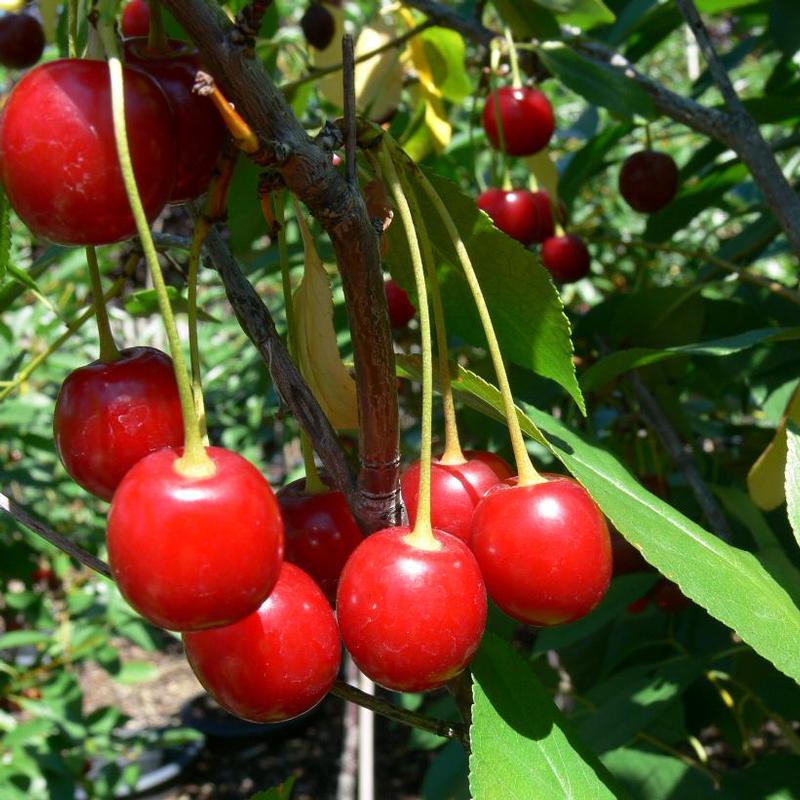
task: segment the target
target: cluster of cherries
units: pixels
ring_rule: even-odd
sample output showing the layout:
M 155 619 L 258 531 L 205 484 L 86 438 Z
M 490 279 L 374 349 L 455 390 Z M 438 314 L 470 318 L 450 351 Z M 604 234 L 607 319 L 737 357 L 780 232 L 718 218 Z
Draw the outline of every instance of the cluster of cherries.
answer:
M 562 204 L 557 205 L 547 192 L 492 187 L 478 197 L 477 204 L 492 220 L 499 229 L 526 246 L 541 244 L 542 263 L 559 283 L 575 282 L 587 276 L 590 270 L 590 254 L 581 236 L 558 231 L 565 220 L 565 211 Z M 549 143 L 555 129 L 553 109 L 547 97 L 538 88 L 505 86 L 489 95 L 482 112 L 483 127 L 491 146 L 512 156 L 530 156 L 542 151 Z M 627 157 L 620 172 L 619 187 L 622 196 L 635 211 L 649 214 L 663 209 L 677 193 L 679 174 L 674 161 L 669 155 L 648 149 Z

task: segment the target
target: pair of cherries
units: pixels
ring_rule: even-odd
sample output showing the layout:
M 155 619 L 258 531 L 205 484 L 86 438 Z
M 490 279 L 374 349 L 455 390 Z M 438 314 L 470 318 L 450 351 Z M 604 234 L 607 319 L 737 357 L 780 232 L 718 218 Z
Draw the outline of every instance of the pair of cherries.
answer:
M 53 242 L 70 245 L 103 245 L 135 236 L 136 228 L 120 170 L 113 129 L 110 80 L 106 63 L 94 60 L 63 59 L 38 66 L 26 74 L 13 89 L 4 108 L 0 140 L 0 178 L 15 211 L 32 232 Z M 225 135 L 224 125 L 211 101 L 192 92 L 199 63 L 197 52 L 184 43 L 169 40 L 164 52 L 151 50 L 143 37 L 124 41 L 125 65 L 123 72 L 127 128 L 134 172 L 148 221 L 154 219 L 167 204 L 192 199 L 206 190 Z

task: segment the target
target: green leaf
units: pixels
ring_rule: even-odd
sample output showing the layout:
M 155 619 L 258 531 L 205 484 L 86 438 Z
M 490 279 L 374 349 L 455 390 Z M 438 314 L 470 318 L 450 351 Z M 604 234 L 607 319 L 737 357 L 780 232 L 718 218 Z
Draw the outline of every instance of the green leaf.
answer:
M 786 429 L 788 449 L 785 476 L 785 489 L 787 505 L 787 513 L 791 527 L 798 545 L 800 545 L 800 427 L 796 422 L 788 421 Z
M 18 631 L 13 631 L 0 635 L 0 649 L 9 649 L 52 642 L 53 638 L 51 633 L 31 630 L 20 630 Z
M 279 786 L 260 792 L 252 796 L 250 800 L 290 800 L 296 778 L 295 776 L 292 776 Z
M 616 20 L 615 14 L 600 0 L 536 0 L 539 4 L 552 10 L 553 5 L 560 5 L 565 10 L 556 12 L 561 23 L 572 25 L 585 30 L 589 29 L 598 25 L 613 24 Z
M 7 275 L 10 256 L 11 239 L 10 222 L 10 204 L 7 196 L 4 190 L 0 186 L 0 286 L 4 283 Z
M 148 316 L 159 313 L 158 302 L 155 289 L 145 289 L 134 292 L 125 303 L 125 309 L 133 316 Z M 188 313 L 188 301 L 175 286 L 166 286 L 171 305 L 174 313 Z M 198 307 L 198 319 L 208 322 L 221 323 L 219 319 L 206 312 Z
M 800 47 L 800 5 L 794 0 L 772 0 L 769 29 L 772 37 L 783 53 L 788 56 L 792 56 Z
M 599 361 L 586 370 L 581 377 L 581 385 L 585 391 L 591 391 L 604 385 L 617 376 L 627 371 L 662 361 L 684 356 L 728 356 L 761 344 L 782 341 L 788 341 L 800 338 L 800 327 L 793 328 L 766 328 L 749 331 L 731 336 L 699 343 L 662 349 L 636 348 L 615 352 Z
M 582 411 L 586 409 L 575 375 L 569 325 L 558 294 L 547 272 L 534 254 L 496 228 L 485 214 L 477 209 L 474 198 L 465 194 L 449 180 L 428 173 L 429 178 L 450 212 L 467 248 L 487 302 L 504 357 L 560 384 L 575 400 Z M 421 210 L 421 221 L 429 220 L 428 233 L 438 262 L 440 283 L 448 331 L 478 346 L 485 346 L 486 341 L 474 303 L 451 241 L 443 225 L 437 223 L 438 215 L 419 182 L 417 168 L 408 162 L 405 174 Z M 394 278 L 415 297 L 408 247 L 402 226 L 396 223 L 389 227 L 389 249 L 386 260 Z
M 470 785 L 473 796 L 482 800 L 529 800 L 533 798 L 560 798 L 564 800 L 592 798 L 613 798 L 618 796 L 612 787 L 611 778 L 596 757 L 576 735 L 536 676 L 530 664 L 508 644 L 492 634 L 486 634 L 472 666 L 474 678 L 473 690 L 474 700 L 471 732 Z
M 444 99 L 454 103 L 460 103 L 472 94 L 473 89 L 465 61 L 466 49 L 463 37 L 455 31 L 444 28 L 435 27 L 426 30 L 419 36 L 436 86 Z
M 435 756 L 426 772 L 422 787 L 422 800 L 470 800 L 468 777 L 468 759 L 463 747 L 459 742 L 451 741 Z
M 558 38 L 560 34 L 560 27 L 554 15 L 536 0 L 493 0 L 493 4 L 505 23 L 510 28 L 515 39 L 519 40 L 534 39 L 545 40 Z
M 150 662 L 144 662 L 131 661 L 123 663 L 119 671 L 114 677 L 115 681 L 122 684 L 134 684 L 155 679 L 159 675 L 159 670 L 157 666 Z
M 616 68 L 599 64 L 584 57 L 564 45 L 548 42 L 539 47 L 537 51 L 545 66 L 568 87 L 594 105 L 603 107 L 623 117 L 628 118 L 636 114 L 649 119 L 655 118 L 656 114 L 651 97 L 644 89 Z
M 39 300 L 45 304 L 50 311 L 58 317 L 61 318 L 60 312 L 46 296 L 39 287 L 34 277 L 30 274 L 9 261 L 7 261 L 6 266 L 7 274 L 24 287 L 32 291 Z

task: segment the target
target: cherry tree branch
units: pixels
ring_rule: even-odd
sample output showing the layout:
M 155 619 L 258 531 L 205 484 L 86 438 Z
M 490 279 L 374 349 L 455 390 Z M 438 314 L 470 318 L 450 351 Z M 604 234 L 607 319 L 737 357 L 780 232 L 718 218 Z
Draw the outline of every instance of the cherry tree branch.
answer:
M 399 428 L 394 357 L 377 237 L 358 187 L 349 185 L 332 165 L 330 154 L 312 141 L 261 64 L 244 45 L 222 9 L 210 0 L 164 0 L 165 5 L 183 26 L 200 51 L 205 66 L 256 133 L 265 151 L 265 165 L 279 172 L 287 187 L 304 202 L 331 238 L 341 276 L 352 337 L 359 406 L 359 454 L 361 463 L 355 512 L 371 531 L 399 522 Z

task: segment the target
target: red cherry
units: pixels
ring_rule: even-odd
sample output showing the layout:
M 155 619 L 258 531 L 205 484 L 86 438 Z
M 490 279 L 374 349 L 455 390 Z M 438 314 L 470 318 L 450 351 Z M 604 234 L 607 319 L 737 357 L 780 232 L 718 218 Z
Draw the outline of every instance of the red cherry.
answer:
M 318 2 L 312 2 L 303 15 L 300 22 L 301 28 L 308 43 L 313 47 L 319 50 L 324 50 L 331 44 L 336 28 L 336 23 L 332 14 L 325 6 Z
M 25 69 L 37 63 L 41 57 L 45 46 L 45 37 L 42 25 L 34 16 L 24 13 L 18 14 L 6 14 L 0 18 L 0 64 L 6 67 L 14 69 Z
M 644 150 L 630 156 L 624 162 L 619 175 L 619 191 L 627 203 L 636 211 L 649 214 L 657 212 L 669 204 L 677 193 L 679 181 L 679 170 L 673 158 L 665 153 L 648 150 Z
M 160 351 L 145 346 L 122 350 L 118 361 L 107 363 L 96 361 L 75 370 L 64 381 L 56 401 L 54 420 L 54 437 L 59 456 L 71 477 L 86 490 L 109 502 L 117 487 L 129 469 L 148 454 L 167 446 L 181 446 L 184 438 L 183 423 L 178 391 L 171 359 Z
M 683 594 L 678 585 L 673 582 L 666 579 L 660 579 L 652 589 L 649 596 L 652 602 L 664 611 L 668 613 L 674 613 L 684 609 L 692 602 Z
M 431 523 L 433 527 L 451 534 L 468 543 L 470 538 L 472 517 L 476 506 L 485 493 L 500 481 L 493 469 L 481 460 L 468 460 L 462 464 L 445 465 L 434 461 L 431 470 Z M 401 476 L 401 492 L 412 526 L 416 520 L 418 501 L 420 470 L 420 464 L 417 460 Z
M 561 283 L 571 283 L 580 280 L 588 275 L 590 271 L 590 254 L 581 237 L 569 234 L 561 236 L 555 236 L 545 240 L 542 246 L 542 260 L 544 265 L 550 272 L 554 279 Z
M 478 460 L 483 462 L 493 470 L 499 481 L 503 481 L 514 476 L 515 472 L 514 468 L 504 459 L 498 455 L 490 451 L 474 450 L 464 450 L 463 452 L 465 457 L 470 460 Z
M 119 169 L 113 129 L 108 68 L 104 61 L 67 59 L 41 65 L 28 72 L 13 89 L 4 108 L 0 128 L 0 178 L 15 211 L 35 234 L 64 245 L 107 244 L 135 236 L 136 228 Z M 174 119 L 166 97 L 155 81 L 137 69 L 126 67 L 124 71 L 126 119 L 135 174 L 148 220 L 154 219 L 165 205 L 174 184 L 176 156 Z
M 477 203 L 479 207 L 488 214 L 496 226 L 505 233 L 525 245 L 541 242 L 545 238 L 553 235 L 554 229 L 549 199 L 545 193 L 541 192 L 534 193 L 526 190 L 516 190 L 508 191 L 491 187 L 479 196 Z
M 205 478 L 185 477 L 174 468 L 181 450 L 166 447 L 142 459 L 128 472 L 115 493 L 108 518 L 107 541 L 112 574 L 123 596 L 136 611 L 155 625 L 178 631 L 198 630 L 231 624 L 256 610 L 276 584 L 282 563 L 283 535 L 279 509 L 269 484 L 255 467 L 239 455 L 222 448 L 212 447 L 206 449 L 216 468 L 215 475 Z
M 188 661 L 199 681 L 221 706 L 238 717 L 260 723 L 286 720 L 308 711 L 319 703 L 332 687 L 338 672 L 341 654 L 341 645 L 334 613 L 319 588 L 307 574 L 292 564 L 284 563 L 277 582 L 269 596 L 257 610 L 232 625 L 182 635 Z
M 632 602 L 626 609 L 629 614 L 638 615 L 646 611 L 650 603 L 649 595 L 645 595 Z
M 544 93 L 536 89 L 524 88 L 503 87 L 488 96 L 483 109 L 482 118 L 484 129 L 494 149 L 501 149 L 501 144 L 495 102 L 496 96 L 498 100 L 506 153 L 515 156 L 523 156 L 535 154 L 545 148 L 553 135 L 555 124 L 552 106 Z
M 410 300 L 408 293 L 393 280 L 388 278 L 385 283 L 385 289 L 389 312 L 390 323 L 393 328 L 404 328 L 408 323 L 416 314 L 416 310 Z
M 342 574 L 337 597 L 337 615 L 343 640 L 359 668 L 370 678 L 386 688 L 398 691 L 425 691 L 442 685 L 464 669 L 477 649 L 485 626 L 487 610 L 485 587 L 475 558 L 462 541 L 441 531 L 434 532 L 440 550 L 420 549 L 406 540 L 411 529 L 405 526 L 387 529 L 367 537 L 351 556 Z
M 341 572 L 349 556 L 362 541 L 363 536 L 342 493 L 338 491 L 326 491 L 313 494 L 305 494 L 305 481 L 302 479 L 289 484 L 279 491 L 277 496 L 284 524 L 285 542 L 285 559 L 301 568 L 315 580 L 331 602 L 335 602 L 336 590 Z
M 148 48 L 147 38 L 127 40 L 124 45 L 127 62 L 138 67 L 155 79 L 167 95 L 173 110 L 177 131 L 178 158 L 175 184 L 169 199 L 175 203 L 193 199 L 206 190 L 224 142 L 226 130 L 221 117 L 211 101 L 193 91 L 196 74 L 200 68 L 199 53 L 187 44 L 176 40 L 168 40 L 170 51 L 167 55 L 154 52 Z
M 608 588 L 612 571 L 612 556 L 610 538 L 604 517 L 587 491 L 571 478 L 547 474 L 547 482 L 517 487 L 515 479 L 500 484 L 488 492 L 478 506 L 473 517 L 472 547 L 485 579 L 489 595 L 505 613 L 522 622 L 537 625 L 554 625 L 573 621 L 590 612 L 600 601 Z
M 124 8 L 122 12 L 121 27 L 123 36 L 128 37 L 144 37 L 148 36 L 150 23 L 150 12 L 148 4 L 145 0 L 131 0 Z

